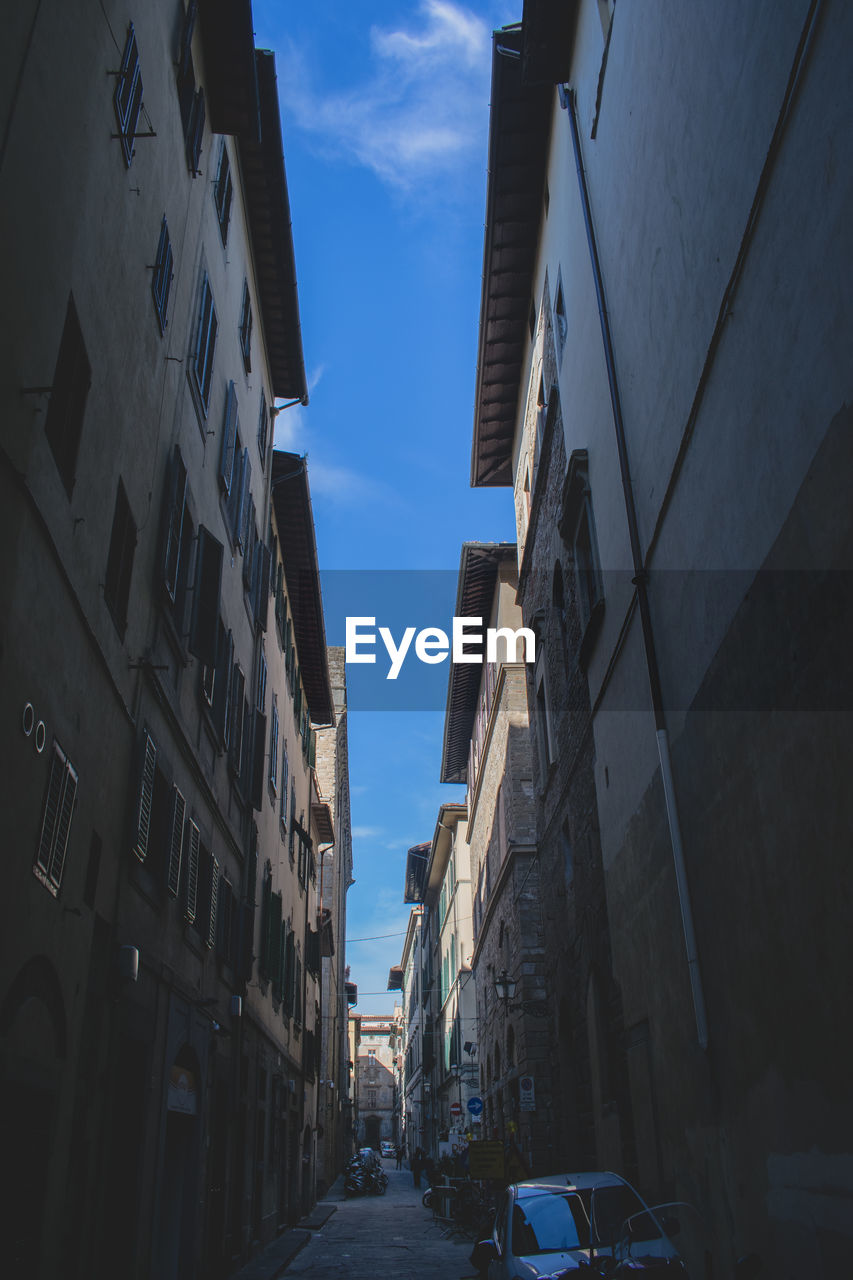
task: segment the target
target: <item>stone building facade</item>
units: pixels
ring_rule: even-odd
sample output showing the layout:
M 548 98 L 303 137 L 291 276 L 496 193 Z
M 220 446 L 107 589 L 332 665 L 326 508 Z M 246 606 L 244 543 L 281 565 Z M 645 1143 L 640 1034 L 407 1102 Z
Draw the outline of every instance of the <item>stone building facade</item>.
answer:
M 356 1081 L 359 1120 L 357 1146 L 378 1148 L 382 1140 L 397 1142 L 398 1134 L 395 1127 L 396 1105 L 396 1085 L 394 1063 L 396 1055 L 396 1032 L 393 1018 L 376 1015 L 361 1014 L 361 1035 L 356 1064 Z
M 545 954 L 533 784 L 533 757 L 527 705 L 525 664 L 519 651 L 502 653 L 498 662 L 452 666 L 450 675 L 441 772 L 442 781 L 467 783 L 468 838 L 471 866 L 474 946 L 472 964 L 477 997 L 479 1078 L 484 1103 L 483 1136 L 503 1139 L 520 1154 L 521 1167 L 540 1173 L 552 1167 L 552 1064 L 545 1010 Z M 468 544 L 463 547 L 455 615 L 482 618 L 487 626 L 518 628 L 522 622 L 517 602 L 517 552 L 514 544 Z M 494 981 L 504 974 L 516 985 L 512 1000 L 499 1000 Z M 521 1079 L 532 1081 L 522 1110 Z
M 311 1203 L 314 1195 L 320 979 L 316 856 L 329 827 L 313 775 L 313 725 L 333 720 L 305 460 L 273 453 L 274 402 L 307 398 L 273 54 L 255 50 L 250 7 L 161 0 L 134 8 L 109 0 L 101 6 L 24 5 L 10 18 L 2 53 L 0 220 L 14 252 L 3 261 L 0 458 L 3 609 L 0 688 L 3 808 L 11 853 L 3 899 L 0 1022 L 4 1149 L 12 1190 L 1 1202 L 4 1248 L 20 1276 L 225 1276 Z
M 320 850 L 319 895 L 322 972 L 319 1108 L 318 1113 L 318 1186 L 329 1187 L 343 1167 L 345 1150 L 345 1106 L 348 1082 L 346 970 L 346 894 L 353 881 L 352 841 L 348 757 L 348 722 L 344 649 L 329 646 L 328 659 L 335 716 L 334 726 L 316 730 L 316 775 L 320 796 L 330 806 L 334 843 Z
M 836 1037 L 849 968 L 850 690 L 843 638 L 850 630 L 851 507 L 839 479 L 850 471 L 850 308 L 837 283 L 850 263 L 851 176 L 833 162 L 849 133 L 850 89 L 841 51 L 852 37 L 850 8 L 835 3 L 723 4 L 707 26 L 677 7 L 527 0 L 522 22 L 496 33 L 472 483 L 512 489 L 521 551 L 519 601 L 551 654 L 527 688 L 537 763 L 542 898 L 566 925 L 562 948 L 547 919 L 549 983 L 564 969 L 575 976 L 571 999 L 556 1011 L 552 1043 L 570 1042 L 573 1069 L 560 1143 L 631 1173 L 649 1195 L 690 1200 L 707 1213 L 719 1267 L 756 1248 L 771 1269 L 833 1272 L 850 1253 L 847 1203 L 853 1120 L 840 1057 L 813 1052 Z M 589 907 L 581 930 L 574 910 L 582 895 Z

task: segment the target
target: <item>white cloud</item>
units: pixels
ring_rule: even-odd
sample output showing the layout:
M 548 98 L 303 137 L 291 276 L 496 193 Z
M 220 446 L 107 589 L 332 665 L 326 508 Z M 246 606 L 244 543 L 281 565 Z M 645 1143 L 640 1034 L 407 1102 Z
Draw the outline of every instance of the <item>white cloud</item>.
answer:
M 352 835 L 353 839 L 368 839 L 380 836 L 384 833 L 381 828 L 369 826 L 354 826 L 352 829 Z
M 285 53 L 288 74 L 280 79 L 285 113 L 334 156 L 342 155 L 374 171 L 386 184 L 407 192 L 474 159 L 484 162 L 488 112 L 488 92 L 491 45 L 488 22 L 450 0 L 422 0 L 416 15 L 416 25 L 408 29 L 371 28 L 367 79 L 346 89 L 327 92 L 317 85 L 299 52 L 291 46 Z

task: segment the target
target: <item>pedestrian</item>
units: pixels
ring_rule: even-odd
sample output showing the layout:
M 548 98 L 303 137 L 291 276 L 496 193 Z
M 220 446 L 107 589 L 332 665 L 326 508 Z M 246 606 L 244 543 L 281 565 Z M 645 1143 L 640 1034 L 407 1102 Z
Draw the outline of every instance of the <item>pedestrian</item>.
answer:
M 402 1166 L 403 1154 L 403 1150 L 402 1145 L 398 1144 L 396 1147 L 396 1169 L 401 1170 Z
M 415 1188 L 420 1188 L 420 1179 L 424 1161 L 424 1151 L 419 1147 L 417 1147 L 412 1157 L 410 1162 L 413 1178 Z

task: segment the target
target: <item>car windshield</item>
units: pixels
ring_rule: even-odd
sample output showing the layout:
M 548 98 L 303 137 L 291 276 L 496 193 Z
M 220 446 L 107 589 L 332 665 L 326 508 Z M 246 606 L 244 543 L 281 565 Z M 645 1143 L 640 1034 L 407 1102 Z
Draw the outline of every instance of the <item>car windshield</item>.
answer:
M 639 1198 L 629 1186 L 624 1184 L 594 1188 L 591 1197 L 591 1216 L 596 1246 L 614 1246 L 624 1233 L 626 1220 L 631 1217 L 631 1237 L 636 1240 L 649 1240 L 659 1238 L 660 1232 L 656 1223 Z
M 580 1198 L 577 1194 L 554 1191 L 518 1199 L 513 1207 L 511 1252 L 518 1257 L 547 1252 L 558 1252 L 589 1247 L 589 1222 Z

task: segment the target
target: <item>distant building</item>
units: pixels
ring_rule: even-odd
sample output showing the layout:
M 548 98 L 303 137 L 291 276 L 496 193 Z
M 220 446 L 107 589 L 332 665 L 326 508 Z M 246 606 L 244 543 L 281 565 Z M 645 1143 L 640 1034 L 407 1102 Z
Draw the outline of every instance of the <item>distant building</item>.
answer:
M 320 1050 L 320 1088 L 317 1131 L 318 1143 L 318 1186 L 329 1187 L 343 1167 L 345 1150 L 345 1108 L 348 1084 L 347 1005 L 345 981 L 346 894 L 352 883 L 352 843 L 348 759 L 348 724 L 344 649 L 329 647 L 328 656 L 335 715 L 335 726 L 316 730 L 316 776 L 322 803 L 330 806 L 332 842 L 320 847 L 319 865 L 319 919 L 322 965 L 322 1028 Z
M 396 1032 L 393 1018 L 362 1013 L 356 1073 L 359 1119 L 357 1145 L 378 1148 L 382 1140 L 396 1141 L 398 1136 L 395 1130 L 396 1085 L 394 1067 L 396 1052 Z
M 524 652 L 500 652 L 498 663 L 455 664 L 450 671 L 440 780 L 467 784 L 467 843 L 469 847 L 473 930 L 472 967 L 477 998 L 479 1083 L 484 1104 L 481 1136 L 502 1139 L 516 1147 L 525 1166 L 535 1173 L 552 1169 L 553 1108 L 551 1083 L 553 1063 L 545 1021 L 544 935 L 532 776 L 532 747 L 529 728 Z M 520 628 L 522 619 L 516 600 L 517 556 L 515 544 L 465 543 L 462 552 L 455 614 L 483 618 L 489 627 Z M 499 998 L 497 980 L 511 984 L 512 998 Z
M 467 1100 L 478 1092 L 476 995 L 472 978 L 473 932 L 470 852 L 467 840 L 466 805 L 450 802 L 440 807 L 429 855 L 424 886 L 425 919 L 428 930 L 433 988 L 431 995 L 432 1037 L 435 1050 L 432 1077 L 433 1111 L 430 1147 L 433 1152 L 441 1151 L 441 1144 L 460 1138 L 471 1126 Z

